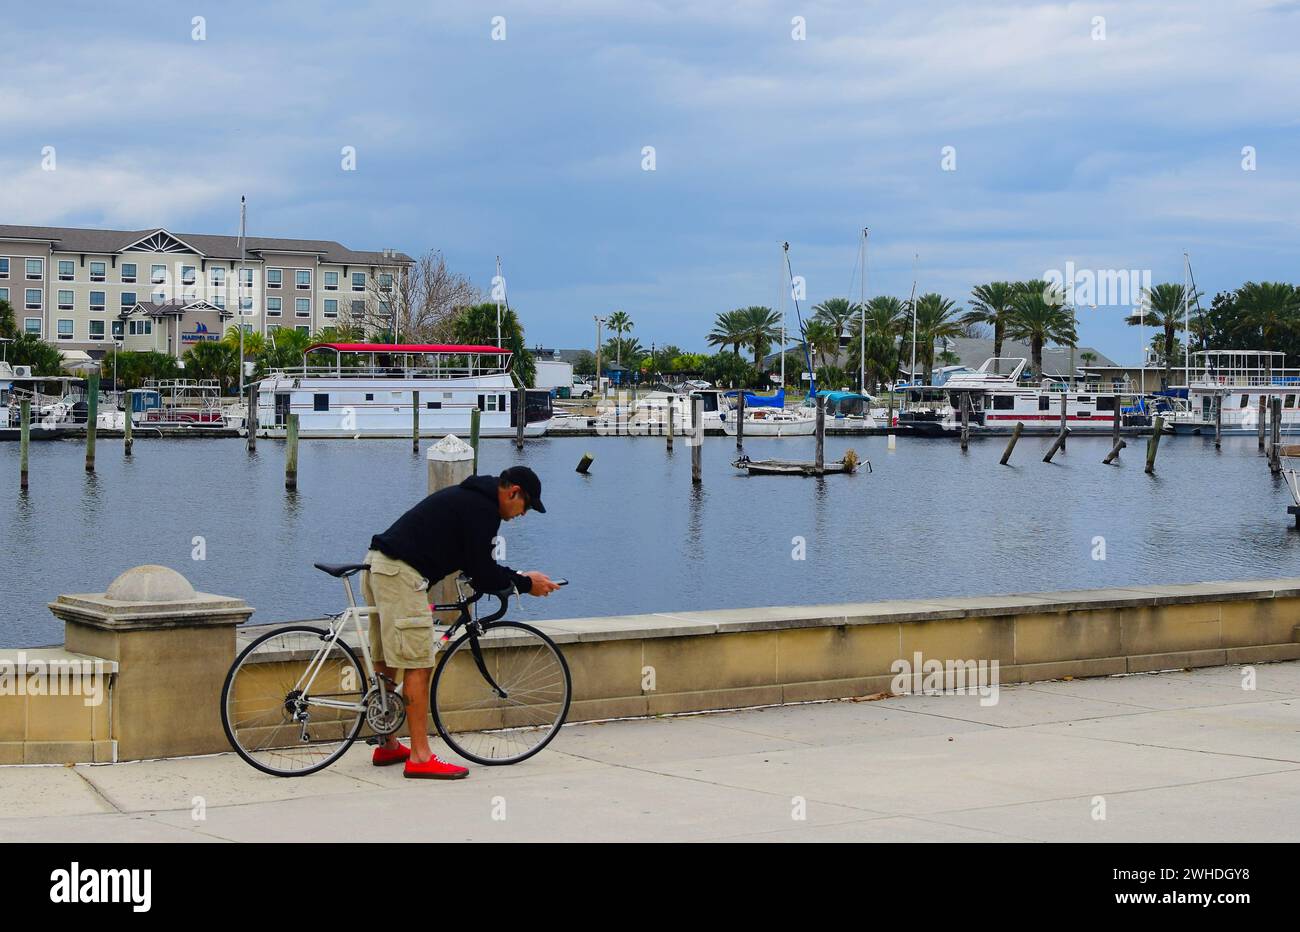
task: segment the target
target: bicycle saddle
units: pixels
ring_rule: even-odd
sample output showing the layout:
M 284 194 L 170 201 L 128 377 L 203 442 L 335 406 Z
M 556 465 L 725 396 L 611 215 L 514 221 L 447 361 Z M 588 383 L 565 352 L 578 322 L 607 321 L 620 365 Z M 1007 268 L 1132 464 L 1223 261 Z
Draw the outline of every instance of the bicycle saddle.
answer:
M 337 564 L 315 563 L 314 566 L 332 576 L 338 578 L 350 576 L 362 570 L 369 570 L 369 565 L 364 563 L 358 564 Z

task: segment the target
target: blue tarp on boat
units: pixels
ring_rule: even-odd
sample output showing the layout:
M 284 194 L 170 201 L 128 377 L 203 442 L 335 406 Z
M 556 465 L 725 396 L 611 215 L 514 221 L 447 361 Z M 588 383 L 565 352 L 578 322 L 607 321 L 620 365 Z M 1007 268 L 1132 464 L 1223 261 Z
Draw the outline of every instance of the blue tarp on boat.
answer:
M 744 391 L 746 407 L 764 407 L 785 408 L 785 402 L 784 387 L 774 395 L 768 396 L 757 395 L 749 391 Z M 725 397 L 736 397 L 740 392 L 733 390 L 725 393 Z

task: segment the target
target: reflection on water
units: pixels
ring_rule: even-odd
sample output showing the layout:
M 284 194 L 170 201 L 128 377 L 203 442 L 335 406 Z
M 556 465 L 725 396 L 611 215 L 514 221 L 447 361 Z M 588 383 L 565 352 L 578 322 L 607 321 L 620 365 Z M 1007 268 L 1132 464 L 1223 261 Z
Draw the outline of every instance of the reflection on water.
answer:
M 1144 442 L 1132 442 L 1115 468 L 1101 465 L 1109 439 L 1073 437 L 1051 465 L 1040 462 L 1047 438 L 1022 438 L 1009 468 L 998 466 L 1004 439 L 975 440 L 964 457 L 955 442 L 899 439 L 896 451 L 886 450 L 886 438 L 829 438 L 828 461 L 852 447 L 875 468 L 849 477 L 750 477 L 733 470 L 734 440 L 709 437 L 703 451 L 704 485 L 693 488 L 687 447 L 669 456 L 658 438 L 540 439 L 517 454 L 511 440 L 484 441 L 480 469 L 494 473 L 515 462 L 527 463 L 542 475 L 548 511 L 503 526 L 509 564 L 568 577 L 574 584 L 544 600 L 523 598 L 518 615 L 539 618 L 1005 592 L 1254 577 L 1300 576 L 1300 538 L 1284 508 L 1291 502 L 1283 482 L 1271 476 L 1251 437 L 1225 437 L 1221 453 L 1202 438 L 1164 438 L 1154 477 L 1143 474 Z M 80 441 L 33 443 L 30 492 L 18 491 L 18 445 L 0 442 L 0 646 L 33 646 L 61 641 L 62 632 L 45 605 L 61 592 L 102 591 L 120 571 L 147 562 L 179 569 L 199 590 L 246 597 L 262 622 L 317 616 L 342 605 L 342 587 L 310 564 L 360 559 L 370 540 L 424 493 L 427 468 L 406 441 L 303 441 L 297 493 L 283 489 L 283 443 L 263 440 L 250 455 L 241 440 L 172 441 L 136 437 L 134 457 L 124 460 L 120 440 L 99 440 L 96 475 L 87 476 Z M 747 441 L 751 457 L 813 458 L 813 438 Z M 588 477 L 574 471 L 587 450 L 596 457 Z M 806 560 L 791 559 L 797 535 L 806 538 Z M 1095 538 L 1104 538 L 1106 560 L 1094 560 Z

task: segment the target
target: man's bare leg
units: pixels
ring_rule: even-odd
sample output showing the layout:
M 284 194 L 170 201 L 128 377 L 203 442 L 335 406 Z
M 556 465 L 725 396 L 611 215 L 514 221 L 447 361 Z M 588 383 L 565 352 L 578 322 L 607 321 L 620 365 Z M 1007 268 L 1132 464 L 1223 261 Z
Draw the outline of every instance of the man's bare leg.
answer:
M 428 740 L 429 690 L 431 668 L 406 669 L 403 682 L 403 692 L 407 700 L 407 720 L 411 741 L 410 746 L 411 752 L 410 761 L 414 763 L 424 763 L 433 757 Z
M 393 680 L 397 671 L 382 661 L 375 661 L 374 665 L 377 674 L 388 677 L 391 682 Z M 382 746 L 386 750 L 395 750 L 402 746 L 395 733 L 388 736 Z M 404 687 L 403 693 L 405 697 L 406 692 Z

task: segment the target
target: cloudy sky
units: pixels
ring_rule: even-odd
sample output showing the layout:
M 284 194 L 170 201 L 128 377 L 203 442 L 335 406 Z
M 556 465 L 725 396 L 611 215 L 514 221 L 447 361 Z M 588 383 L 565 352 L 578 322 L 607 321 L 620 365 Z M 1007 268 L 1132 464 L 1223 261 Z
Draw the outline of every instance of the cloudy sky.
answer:
M 966 302 L 972 284 L 1066 269 L 1150 270 L 1155 281 L 1182 281 L 1182 252 L 1189 251 L 1198 286 L 1209 295 L 1247 280 L 1298 280 L 1300 2 L 950 3 L 770 2 L 354 2 L 342 3 L 131 3 L 129 13 L 98 3 L 28 4 L 5 20 L 10 63 L 0 76 L 0 222 L 236 233 L 239 195 L 249 196 L 250 234 L 337 239 L 354 248 L 438 249 L 486 289 L 499 253 L 530 343 L 578 347 L 594 341 L 592 314 L 626 310 L 640 339 L 700 349 L 717 311 L 779 300 L 783 239 L 811 303 L 859 287 L 854 274 L 859 230 L 870 227 L 866 293 L 909 294 L 915 265 L 920 288 Z M 1126 306 L 1081 308 L 1081 339 L 1126 362 L 1137 358 L 1139 337 L 1122 323 Z M 56 171 L 42 170 L 42 150 L 54 146 Z M 356 148 L 356 171 L 341 168 L 346 146 Z M 493 17 L 503 17 L 505 40 L 493 39 Z M 1254 170 L 1243 169 L 1244 147 L 1253 147 Z M 646 146 L 654 147 L 654 171 L 644 171 Z

